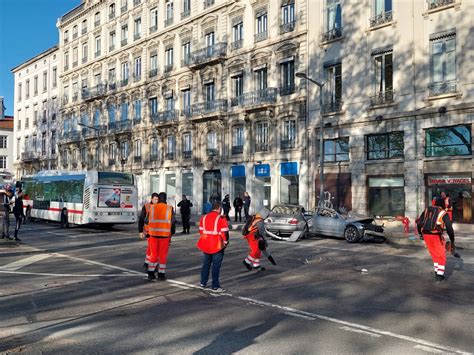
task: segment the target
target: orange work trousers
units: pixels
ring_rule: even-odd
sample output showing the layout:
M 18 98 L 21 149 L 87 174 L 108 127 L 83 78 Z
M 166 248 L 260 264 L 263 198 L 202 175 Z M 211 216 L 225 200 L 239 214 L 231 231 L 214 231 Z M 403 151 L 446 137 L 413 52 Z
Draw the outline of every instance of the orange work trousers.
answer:
M 249 253 L 245 260 L 246 263 L 256 268 L 260 266 L 260 258 L 262 253 L 260 249 L 259 250 L 258 242 L 255 237 L 254 234 L 250 234 L 245 237 L 246 241 L 247 240 L 249 247 Z
M 148 240 L 148 244 L 146 254 L 146 259 L 145 261 L 148 265 L 148 271 L 154 272 L 158 266 L 158 273 L 165 273 L 166 269 L 167 258 L 171 239 L 170 237 L 154 237 L 150 236 L 147 240 Z
M 446 263 L 446 253 L 445 242 L 444 237 L 438 234 L 423 234 L 424 240 L 427 247 L 432 258 L 434 266 L 434 269 L 437 275 L 444 275 Z

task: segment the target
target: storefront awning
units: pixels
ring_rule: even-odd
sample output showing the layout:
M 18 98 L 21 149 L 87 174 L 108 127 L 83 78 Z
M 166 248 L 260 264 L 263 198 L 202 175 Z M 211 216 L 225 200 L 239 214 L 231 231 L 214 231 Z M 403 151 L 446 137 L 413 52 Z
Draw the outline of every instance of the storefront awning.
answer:
M 238 177 L 245 177 L 245 166 L 241 165 L 237 165 L 239 166 L 232 166 L 231 169 L 231 175 L 233 178 Z
M 255 165 L 255 176 L 258 177 L 269 177 L 270 175 L 270 165 L 268 164 L 257 164 L 259 165 Z
M 281 170 L 280 174 L 283 176 L 294 175 L 298 175 L 298 166 L 297 162 L 288 162 L 286 163 L 281 163 Z

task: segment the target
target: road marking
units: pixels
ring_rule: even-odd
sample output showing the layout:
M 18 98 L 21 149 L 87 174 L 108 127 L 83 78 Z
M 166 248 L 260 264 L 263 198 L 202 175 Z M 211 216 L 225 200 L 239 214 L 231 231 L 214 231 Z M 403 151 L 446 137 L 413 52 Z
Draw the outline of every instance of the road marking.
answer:
M 34 263 L 45 259 L 50 257 L 52 255 L 50 254 L 39 254 L 33 256 L 16 261 L 6 265 L 0 266 L 0 270 L 5 270 L 14 271 L 26 266 L 30 265 Z
M 283 314 L 290 316 L 300 318 L 307 320 L 311 320 L 312 321 L 317 319 L 313 317 L 310 317 L 303 315 L 291 312 L 286 312 Z
M 368 335 L 372 337 L 379 337 L 382 335 L 369 332 L 359 329 L 356 329 L 351 327 L 345 326 L 343 326 L 338 329 L 354 332 Z
M 417 349 L 431 353 L 443 353 L 443 351 L 438 349 L 433 348 L 421 345 L 417 345 L 413 347 L 416 349 Z
M 114 274 L 64 274 L 46 273 L 28 272 L 8 270 L 0 270 L 0 273 L 9 274 L 13 274 L 34 275 L 45 276 L 66 277 L 129 277 L 134 276 L 132 277 L 137 277 L 137 275 L 128 273 Z

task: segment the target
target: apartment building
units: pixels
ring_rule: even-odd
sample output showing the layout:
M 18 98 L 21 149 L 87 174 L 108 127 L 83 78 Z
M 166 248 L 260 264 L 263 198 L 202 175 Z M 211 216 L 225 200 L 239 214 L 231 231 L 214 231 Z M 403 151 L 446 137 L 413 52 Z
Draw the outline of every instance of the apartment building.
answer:
M 446 190 L 454 202 L 454 218 L 456 222 L 473 223 L 473 173 L 474 169 L 472 132 L 474 117 L 474 69 L 472 36 L 474 9 L 471 2 L 462 0 L 414 0 L 354 1 L 326 0 L 308 2 L 309 65 L 306 72 L 308 77 L 322 84 L 323 106 L 319 106 L 319 87 L 310 81 L 303 80 L 308 87 L 308 102 L 311 179 L 310 196 L 319 196 L 319 142 L 322 134 L 324 145 L 324 190 L 330 192 L 334 206 L 369 214 L 391 216 L 404 215 L 415 218 L 431 200 L 432 196 Z M 309 204 L 314 206 L 316 199 Z
M 32 58 L 24 63 L 12 69 L 14 77 L 14 109 L 13 150 L 13 169 L 17 179 L 26 174 L 31 174 L 41 170 L 57 169 L 58 111 L 59 110 L 58 91 L 59 50 L 57 45 Z
M 178 202 L 183 194 L 190 196 L 198 214 L 206 210 L 213 198 L 220 199 L 228 192 L 232 198 L 247 191 L 251 194 L 253 210 L 279 203 L 298 203 L 309 206 L 309 185 L 306 85 L 295 82 L 295 72 L 308 67 L 308 30 L 306 1 L 278 0 L 247 0 L 243 1 L 207 0 L 86 0 L 59 19 L 57 25 L 60 34 L 61 130 L 59 145 L 59 167 L 66 169 L 104 169 L 133 172 L 137 176 L 140 195 L 143 201 L 154 191 L 166 191 L 171 204 Z

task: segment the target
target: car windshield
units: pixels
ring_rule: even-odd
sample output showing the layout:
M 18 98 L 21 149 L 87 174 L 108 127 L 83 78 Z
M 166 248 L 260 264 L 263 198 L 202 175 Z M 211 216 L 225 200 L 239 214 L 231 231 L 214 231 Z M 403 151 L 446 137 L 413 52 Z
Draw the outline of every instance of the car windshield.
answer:
M 293 215 L 299 213 L 300 209 L 298 206 L 292 206 L 278 205 L 280 206 L 276 206 L 272 209 L 272 213 L 277 214 L 289 215 Z

